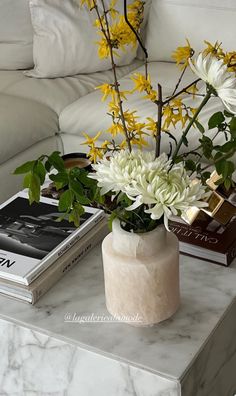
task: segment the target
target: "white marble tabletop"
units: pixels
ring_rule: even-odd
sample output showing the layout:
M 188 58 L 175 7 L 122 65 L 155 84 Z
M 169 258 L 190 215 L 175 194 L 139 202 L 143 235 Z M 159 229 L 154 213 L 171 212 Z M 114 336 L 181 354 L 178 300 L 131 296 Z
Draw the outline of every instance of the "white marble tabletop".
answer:
M 147 328 L 138 328 L 126 324 L 114 323 L 69 323 L 64 320 L 74 315 L 107 315 L 105 304 L 102 263 L 101 259 L 100 246 L 97 246 L 69 273 L 56 285 L 34 306 L 28 305 L 0 296 L 0 318 L 66 341 L 91 351 L 113 358 L 161 375 L 174 380 L 179 380 L 184 376 L 194 360 L 203 348 L 213 331 L 222 320 L 223 316 L 235 301 L 236 291 L 236 262 L 230 269 L 184 256 L 180 256 L 181 268 L 181 287 L 182 303 L 180 308 L 173 318 L 155 326 Z

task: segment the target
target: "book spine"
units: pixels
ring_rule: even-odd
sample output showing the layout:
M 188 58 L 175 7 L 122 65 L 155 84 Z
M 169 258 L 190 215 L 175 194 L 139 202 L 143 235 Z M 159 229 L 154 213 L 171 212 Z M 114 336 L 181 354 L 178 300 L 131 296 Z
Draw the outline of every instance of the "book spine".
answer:
M 73 254 L 71 254 L 69 258 L 55 269 L 44 281 L 36 286 L 32 292 L 32 300 L 31 304 L 35 304 L 38 300 L 41 297 L 55 284 L 68 272 L 92 249 L 107 235 L 108 231 L 106 224 L 99 232 L 95 235 L 91 239 L 81 243 Z
M 40 264 L 31 271 L 31 272 L 26 275 L 25 280 L 25 285 L 29 285 L 40 275 L 52 264 L 59 258 L 64 254 L 75 244 L 85 235 L 97 224 L 105 217 L 104 212 L 101 212 L 94 216 L 92 220 L 85 225 L 85 227 L 81 227 L 78 231 L 73 233 L 70 237 L 66 239 L 59 249 L 52 252 L 45 261 L 38 263 Z

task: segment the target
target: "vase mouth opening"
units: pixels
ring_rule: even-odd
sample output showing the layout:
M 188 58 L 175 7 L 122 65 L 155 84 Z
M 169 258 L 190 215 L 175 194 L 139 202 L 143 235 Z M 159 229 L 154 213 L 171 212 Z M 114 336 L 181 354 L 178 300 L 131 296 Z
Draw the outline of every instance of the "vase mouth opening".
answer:
M 125 230 L 122 226 L 121 221 L 118 219 L 114 219 L 112 225 L 112 232 L 113 230 L 121 232 L 127 235 L 127 237 L 130 236 L 135 235 L 140 236 L 147 235 L 147 236 L 152 234 L 155 233 L 158 228 L 163 228 L 165 229 L 164 223 L 162 223 L 162 222 L 156 225 L 156 227 L 149 231 L 138 232 L 132 231 L 134 230 L 129 231 Z

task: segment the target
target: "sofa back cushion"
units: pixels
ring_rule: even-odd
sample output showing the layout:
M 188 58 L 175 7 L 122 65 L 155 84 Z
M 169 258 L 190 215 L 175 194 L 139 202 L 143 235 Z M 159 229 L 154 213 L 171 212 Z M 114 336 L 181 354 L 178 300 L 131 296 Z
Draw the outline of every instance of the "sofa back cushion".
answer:
M 33 37 L 33 32 L 29 8 L 29 0 L 1 0 L 0 3 L 0 69 L 7 70 L 25 69 L 33 66 L 33 51 L 32 47 Z
M 188 38 L 193 48 L 198 51 L 202 50 L 204 39 L 213 43 L 217 41 L 222 42 L 223 48 L 227 50 L 236 50 L 236 44 L 235 40 L 236 32 L 236 0 L 153 0 L 150 11 L 147 29 L 146 44 L 150 60 L 155 61 L 174 61 L 171 57 L 172 52 L 179 46 L 185 45 L 186 41 L 185 39 Z
M 100 40 L 101 35 L 98 35 L 94 22 L 97 17 L 94 11 L 90 12 L 87 7 L 81 7 L 79 0 L 30 0 L 30 6 L 32 22 L 34 29 L 34 48 L 33 48 L 35 68 L 26 75 L 40 78 L 45 77 L 50 78 L 67 76 L 82 73 L 88 73 L 106 70 L 111 68 L 110 59 L 99 59 L 97 52 L 98 48 L 96 42 Z M 131 63 L 136 56 L 137 50 L 137 48 L 130 48 L 125 52 L 119 51 L 120 56 L 115 58 L 117 65 L 125 65 Z M 115 7 L 123 14 L 123 1 L 119 1 Z M 106 0 L 105 3 L 110 5 L 110 0 Z

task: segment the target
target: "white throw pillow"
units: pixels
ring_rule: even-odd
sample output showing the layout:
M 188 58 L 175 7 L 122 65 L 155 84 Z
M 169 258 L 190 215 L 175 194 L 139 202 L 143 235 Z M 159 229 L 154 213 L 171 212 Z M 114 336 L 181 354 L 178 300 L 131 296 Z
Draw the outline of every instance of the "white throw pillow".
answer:
M 78 6 L 79 0 L 30 0 L 30 6 L 32 22 L 34 30 L 34 43 L 33 48 L 35 68 L 31 71 L 27 72 L 26 75 L 41 78 L 45 77 L 50 78 L 67 76 L 82 73 L 88 73 L 106 70 L 111 68 L 110 59 L 100 59 L 98 58 L 96 41 L 100 40 L 97 30 L 93 25 L 96 16 L 94 12 L 90 12 L 87 8 Z M 137 48 L 132 49 L 128 48 L 127 52 L 119 51 L 120 57 L 115 58 L 117 65 L 125 65 L 131 63 L 136 56 Z M 116 8 L 123 14 L 123 1 L 119 1 Z M 106 0 L 109 5 L 111 1 Z
M 173 61 L 171 54 L 178 46 L 182 46 L 186 43 L 185 39 L 188 38 L 192 46 L 198 51 L 202 50 L 204 44 L 203 41 L 207 40 L 214 43 L 218 40 L 223 43 L 223 48 L 227 50 L 236 50 L 236 0 L 153 0 L 149 16 L 149 19 L 147 28 L 146 45 L 149 55 L 150 61 Z
M 32 45 L 33 41 L 33 32 L 29 8 L 29 0 L 1 0 L 0 3 L 0 69 L 7 70 L 26 69 L 33 66 L 33 49 Z

